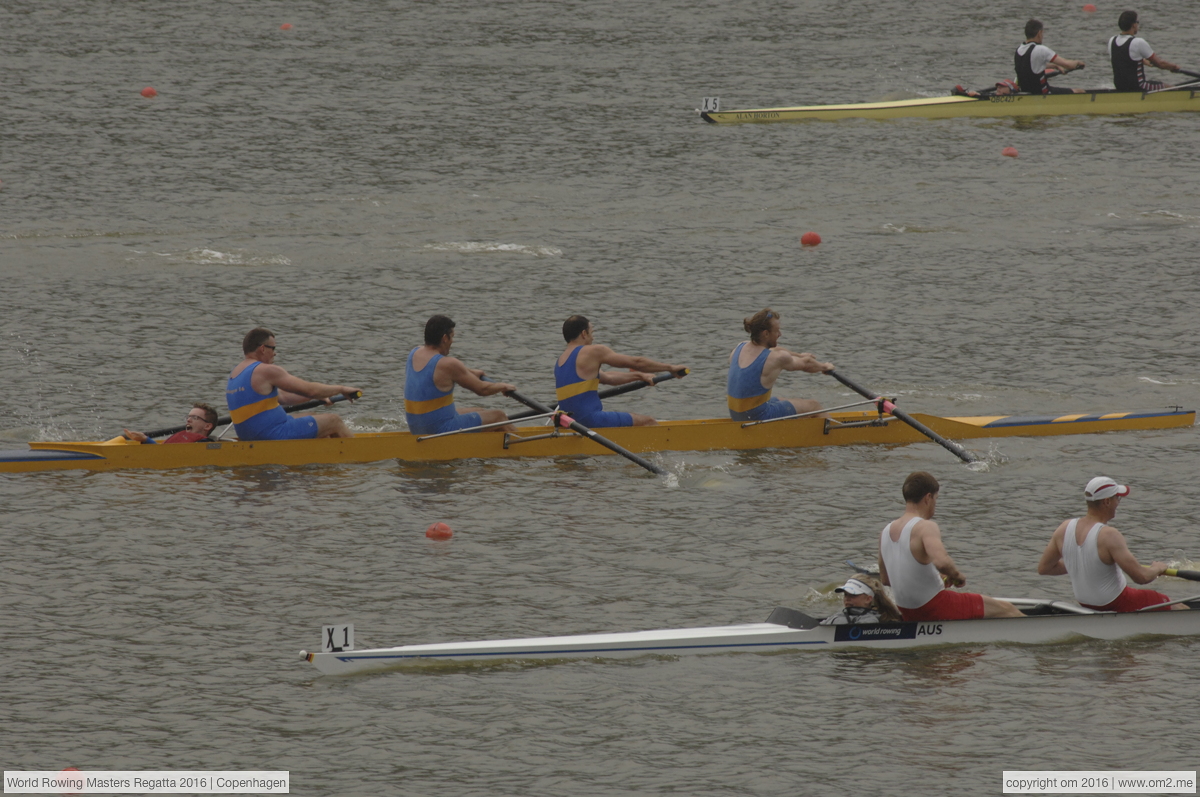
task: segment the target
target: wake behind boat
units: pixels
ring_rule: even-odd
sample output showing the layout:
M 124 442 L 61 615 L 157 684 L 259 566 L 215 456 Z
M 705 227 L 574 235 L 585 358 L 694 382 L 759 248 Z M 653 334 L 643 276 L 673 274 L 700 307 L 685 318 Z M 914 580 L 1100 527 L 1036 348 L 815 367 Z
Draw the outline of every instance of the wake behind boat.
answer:
M 1021 94 L 982 97 L 950 96 L 863 103 L 762 108 L 725 111 L 707 109 L 720 103 L 708 99 L 699 114 L 704 121 L 717 124 L 765 123 L 819 120 L 828 121 L 852 118 L 878 119 L 917 118 L 931 119 L 1082 115 L 1108 115 L 1200 111 L 1200 87 L 1149 92 L 1122 92 L 1098 89 L 1079 94 Z
M 1008 599 L 1027 616 L 1017 618 L 822 626 L 817 619 L 796 610 L 777 607 L 764 622 L 739 625 L 533 638 L 409 645 L 390 648 L 301 653 L 301 658 L 313 664 L 322 674 L 339 675 L 440 662 L 485 662 L 506 660 L 624 659 L 650 655 L 667 656 L 739 652 L 771 653 L 780 651 L 858 649 L 889 650 L 941 645 L 1009 643 L 1026 644 L 1058 643 L 1080 638 L 1114 640 L 1153 635 L 1174 636 L 1200 636 L 1200 611 L 1173 611 L 1126 613 L 1096 612 L 1067 602 L 1030 599 Z
M 530 425 L 513 433 L 493 430 L 436 437 L 400 432 L 360 433 L 353 438 L 143 445 L 120 439 L 104 442 L 30 442 L 28 450 L 0 451 L 0 474 L 62 470 L 170 469 L 213 466 L 221 467 L 363 463 L 395 459 L 403 461 L 445 461 L 462 459 L 609 455 L 613 452 L 572 431 Z M 889 414 L 876 411 L 830 412 L 831 418 L 804 417 L 753 424 L 725 419 L 663 421 L 659 426 L 614 428 L 601 430 L 615 443 L 633 452 L 748 450 L 866 444 L 899 445 L 928 441 L 926 436 Z M 912 417 L 939 435 L 956 440 L 1021 436 L 1040 436 L 1191 427 L 1195 422 L 1195 410 L 1172 409 L 1135 412 L 1086 413 L 1051 416 L 984 416 L 942 417 L 912 412 Z

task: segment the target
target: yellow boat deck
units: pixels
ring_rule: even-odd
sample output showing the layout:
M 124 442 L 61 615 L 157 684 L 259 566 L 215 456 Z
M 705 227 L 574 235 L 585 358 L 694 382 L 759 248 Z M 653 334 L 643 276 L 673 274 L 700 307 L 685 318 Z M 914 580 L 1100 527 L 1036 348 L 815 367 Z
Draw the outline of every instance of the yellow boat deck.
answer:
M 612 454 L 609 450 L 570 431 L 554 432 L 549 426 L 527 426 L 512 435 L 490 430 L 422 440 L 407 432 L 364 433 L 350 439 L 338 439 L 143 445 L 124 441 L 96 442 L 31 442 L 29 451 L 0 451 L 0 472 L 12 473 L 76 469 L 99 471 L 123 469 L 168 469 L 211 466 L 222 467 L 361 463 L 394 459 L 409 461 L 443 461 L 473 458 L 584 456 Z M 596 430 L 612 441 L 633 452 L 744 450 L 864 444 L 897 445 L 928 441 L 925 437 L 898 419 L 871 411 L 832 413 L 832 419 L 801 418 L 747 426 L 728 419 L 665 421 L 658 426 Z M 1188 427 L 1194 424 L 1195 410 L 1165 410 L 1055 416 L 996 416 L 940 417 L 917 413 L 911 415 L 942 436 L 955 440 L 1017 436 L 1037 436 Z

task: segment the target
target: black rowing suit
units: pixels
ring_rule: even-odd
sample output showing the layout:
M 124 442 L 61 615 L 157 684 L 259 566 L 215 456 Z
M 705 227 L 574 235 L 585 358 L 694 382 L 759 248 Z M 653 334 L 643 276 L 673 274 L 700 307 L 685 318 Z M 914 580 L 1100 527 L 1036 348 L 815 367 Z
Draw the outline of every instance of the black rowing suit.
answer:
M 1032 56 L 1034 48 L 1038 45 L 1034 42 L 1026 42 L 1017 48 L 1014 55 L 1014 63 L 1018 84 L 1022 92 L 1034 94 L 1048 94 L 1073 93 L 1071 89 L 1052 86 L 1047 81 L 1044 70 L 1036 73 L 1032 67 Z M 1021 53 L 1021 48 L 1025 46 L 1029 45 L 1025 52 Z

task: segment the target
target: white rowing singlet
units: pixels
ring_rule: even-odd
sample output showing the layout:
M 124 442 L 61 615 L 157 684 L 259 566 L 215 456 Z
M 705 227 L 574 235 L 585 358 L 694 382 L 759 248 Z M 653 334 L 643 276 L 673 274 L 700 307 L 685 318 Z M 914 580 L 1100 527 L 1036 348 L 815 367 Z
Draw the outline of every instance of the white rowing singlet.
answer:
M 1081 546 L 1076 540 L 1076 530 L 1079 518 L 1074 518 L 1067 524 L 1062 545 L 1062 558 L 1071 580 L 1076 599 L 1079 603 L 1095 606 L 1104 606 L 1116 599 L 1123 591 L 1127 584 L 1124 574 L 1115 563 L 1110 565 L 1103 563 L 1098 554 L 1098 534 L 1105 524 L 1098 522 L 1089 530 Z
M 941 575 L 932 563 L 920 564 L 912 554 L 910 545 L 911 529 L 923 518 L 915 517 L 904 526 L 898 541 L 893 542 L 890 537 L 891 522 L 885 526 L 881 534 L 880 553 L 889 578 L 895 603 L 902 608 L 915 609 L 924 605 L 941 591 L 944 587 Z

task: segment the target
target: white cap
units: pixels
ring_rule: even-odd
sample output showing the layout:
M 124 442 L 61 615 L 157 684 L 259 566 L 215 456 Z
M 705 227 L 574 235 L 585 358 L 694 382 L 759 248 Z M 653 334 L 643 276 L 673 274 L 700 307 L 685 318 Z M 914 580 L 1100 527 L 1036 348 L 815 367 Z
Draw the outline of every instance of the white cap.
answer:
M 1084 496 L 1087 501 L 1097 501 L 1116 496 L 1126 497 L 1130 492 L 1130 487 L 1120 484 L 1108 477 L 1095 477 L 1089 481 L 1084 490 Z
M 874 597 L 874 590 L 867 584 L 855 578 L 850 578 L 843 586 L 835 589 L 836 593 L 846 593 L 854 595 L 866 595 Z

